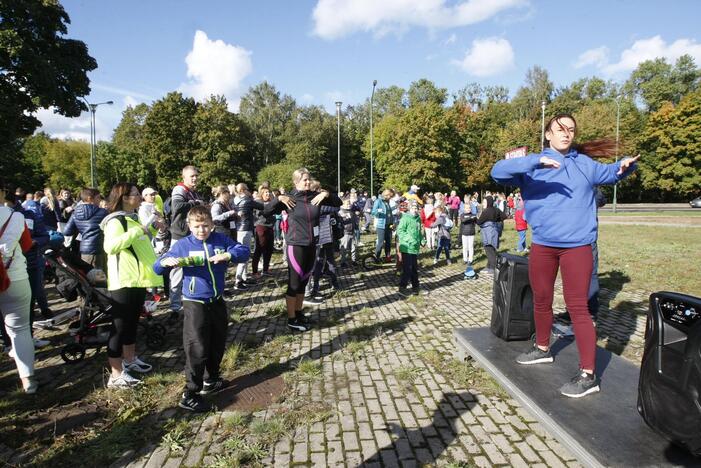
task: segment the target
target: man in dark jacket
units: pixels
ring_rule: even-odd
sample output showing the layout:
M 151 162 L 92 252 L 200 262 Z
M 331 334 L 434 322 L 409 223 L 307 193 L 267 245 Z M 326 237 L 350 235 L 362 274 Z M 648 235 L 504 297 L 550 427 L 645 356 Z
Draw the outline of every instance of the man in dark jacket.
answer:
M 106 259 L 103 244 L 103 235 L 99 225 L 108 213 L 105 209 L 99 207 L 100 199 L 100 194 L 98 190 L 94 188 L 83 188 L 80 195 L 82 201 L 77 204 L 64 230 L 64 235 L 69 236 L 75 236 L 78 232 L 81 236 L 80 249 L 81 259 L 87 263 L 106 272 Z
M 188 165 L 182 169 L 182 175 L 183 181 L 179 183 L 173 188 L 171 196 L 171 212 L 170 216 L 171 248 L 179 240 L 188 236 L 190 233 L 187 223 L 187 215 L 190 209 L 195 206 L 205 204 L 201 198 L 195 191 L 199 174 L 198 170 L 194 166 Z M 183 277 L 182 268 L 172 268 L 170 275 L 170 308 L 172 314 L 178 314 L 182 307 L 182 292 L 181 288 Z M 175 317 L 178 315 L 171 315 Z
M 263 211 L 264 205 L 254 199 L 245 183 L 240 183 L 236 185 L 236 196 L 232 205 L 233 209 L 237 211 L 238 219 L 236 238 L 239 243 L 250 249 L 255 223 L 254 209 Z M 235 289 L 240 290 L 244 290 L 248 289 L 247 283 L 253 283 L 254 281 L 248 279 L 247 270 L 248 259 L 246 262 L 237 264 L 236 273 Z

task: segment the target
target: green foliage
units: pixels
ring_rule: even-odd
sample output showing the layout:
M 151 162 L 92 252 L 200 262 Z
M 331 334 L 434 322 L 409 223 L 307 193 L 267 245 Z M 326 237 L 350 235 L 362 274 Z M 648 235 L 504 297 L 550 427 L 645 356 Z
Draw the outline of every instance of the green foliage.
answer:
M 653 112 L 661 108 L 664 102 L 679 103 L 682 97 L 698 88 L 701 75 L 694 62 L 693 58 L 688 55 L 682 55 L 676 62 L 674 66 L 670 65 L 664 58 L 659 58 L 642 62 L 632 73 L 625 86 L 626 91 L 640 99 L 649 112 Z
M 248 127 L 238 116 L 227 109 L 226 98 L 213 96 L 203 104 L 198 105 L 194 118 L 196 136 L 194 154 L 194 162 L 200 171 L 200 187 L 210 187 L 223 183 L 231 183 L 244 180 L 252 181 L 251 160 L 251 137 Z M 204 193 L 205 189 L 199 189 Z
M 641 167 L 642 187 L 656 191 L 664 198 L 679 196 L 691 196 L 701 191 L 701 90 L 686 95 L 676 107 L 670 103 L 663 104 L 659 110 L 650 115 L 647 127 L 640 139 L 639 148 L 642 154 Z
M 55 189 L 60 188 L 76 189 L 81 187 L 90 185 L 90 146 L 87 142 L 66 140 L 50 140 L 42 161 L 43 172 L 48 175 L 47 184 Z
M 88 55 L 87 46 L 81 41 L 64 38 L 70 18 L 57 0 L 28 0 L 20 2 L 13 0 L 0 0 L 0 48 L 4 51 L 0 55 L 0 148 L 4 149 L 18 138 L 30 136 L 40 123 L 32 114 L 38 109 L 52 107 L 59 114 L 76 118 L 85 107 L 78 98 L 90 92 L 87 73 L 97 67 L 95 60 Z
M 434 102 L 411 107 L 399 116 L 389 116 L 382 120 L 376 128 L 376 163 L 378 168 L 384 175 L 386 185 L 404 190 L 414 183 L 437 190 L 451 188 L 456 175 L 455 140 L 455 128 L 447 110 Z
M 431 103 L 439 105 L 443 105 L 447 98 L 447 88 L 439 88 L 431 81 L 423 78 L 413 83 L 412 82 L 407 93 L 409 105 L 411 107 L 418 105 Z
M 153 161 L 157 177 L 157 184 L 164 188 L 172 188 L 181 178 L 181 171 L 184 166 L 195 163 L 195 124 L 194 117 L 197 110 L 197 106 L 193 98 L 185 98 L 180 92 L 171 92 L 160 100 L 154 102 L 144 121 L 144 146 L 148 160 Z

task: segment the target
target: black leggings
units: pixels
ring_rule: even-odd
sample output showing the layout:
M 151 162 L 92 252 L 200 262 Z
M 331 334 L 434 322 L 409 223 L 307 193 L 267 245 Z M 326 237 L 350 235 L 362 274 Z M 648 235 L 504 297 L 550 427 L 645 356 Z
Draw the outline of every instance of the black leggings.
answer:
M 273 251 L 274 236 L 273 227 L 259 226 L 255 226 L 255 245 L 252 257 L 252 270 L 254 274 L 258 272 L 258 266 L 261 255 L 263 258 L 263 272 L 268 273 L 270 262 Z
M 126 345 L 131 345 L 136 343 L 136 336 L 139 317 L 143 308 L 146 292 L 146 288 L 122 288 L 110 292 L 114 304 L 110 311 L 113 318 L 107 348 L 108 357 L 113 358 L 118 358 L 122 357 L 122 347 Z
M 294 297 L 299 294 L 304 294 L 306 286 L 312 273 L 315 261 L 316 245 L 303 246 L 287 245 L 288 269 L 288 285 L 286 295 L 290 297 Z

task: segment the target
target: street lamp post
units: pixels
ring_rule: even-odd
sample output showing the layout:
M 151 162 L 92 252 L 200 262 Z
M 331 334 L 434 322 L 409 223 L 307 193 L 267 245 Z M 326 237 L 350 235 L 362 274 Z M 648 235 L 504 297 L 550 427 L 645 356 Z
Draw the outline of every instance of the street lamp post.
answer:
M 619 149 L 619 137 L 620 115 L 620 100 L 621 96 L 619 94 L 615 100 L 617 109 L 616 120 L 616 143 L 615 158 L 616 162 L 618 161 Z M 616 213 L 617 201 L 617 184 L 618 183 L 614 184 L 613 199 L 613 213 Z
M 541 153 L 544 149 L 544 127 L 545 107 L 545 100 L 541 101 L 541 112 L 542 110 L 541 117 Z
M 95 188 L 97 186 L 96 179 L 96 122 L 95 115 L 97 107 L 104 104 L 112 105 L 113 101 L 109 101 L 93 104 L 89 102 L 84 98 L 83 99 L 89 108 L 91 115 L 91 121 L 90 119 L 91 128 L 90 135 L 91 139 L 90 143 L 91 147 L 90 168 L 91 176 L 91 187 Z
M 341 152 L 340 145 L 340 116 L 342 101 L 336 101 L 337 121 L 337 152 L 338 150 L 337 157 L 337 191 L 340 192 L 340 156 Z
M 374 195 L 374 170 L 373 147 L 374 132 L 373 129 L 373 118 L 374 108 L 373 104 L 375 88 L 378 80 L 373 80 L 372 90 L 370 104 L 370 160 L 370 185 L 371 199 Z

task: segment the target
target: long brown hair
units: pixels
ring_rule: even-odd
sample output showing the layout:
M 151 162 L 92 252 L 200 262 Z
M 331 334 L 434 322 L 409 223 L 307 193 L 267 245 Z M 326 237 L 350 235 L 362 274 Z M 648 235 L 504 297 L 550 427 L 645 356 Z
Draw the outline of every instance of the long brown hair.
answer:
M 592 158 L 605 158 L 615 156 L 620 145 L 616 143 L 615 139 L 609 138 L 603 138 L 582 143 L 572 144 L 572 149 L 575 149 L 578 153 L 582 153 Z M 576 133 L 577 124 L 575 119 L 572 115 L 563 113 L 555 115 L 550 119 L 545 127 L 546 131 L 552 130 L 553 125 L 563 126 L 560 121 L 565 118 L 571 119 L 575 124 L 575 131 Z M 551 147 L 549 141 L 544 139 L 543 144 L 545 148 Z
M 127 196 L 131 193 L 132 189 L 136 187 L 133 183 L 118 183 L 113 186 L 111 190 L 105 207 L 109 213 L 123 210 L 123 197 Z

